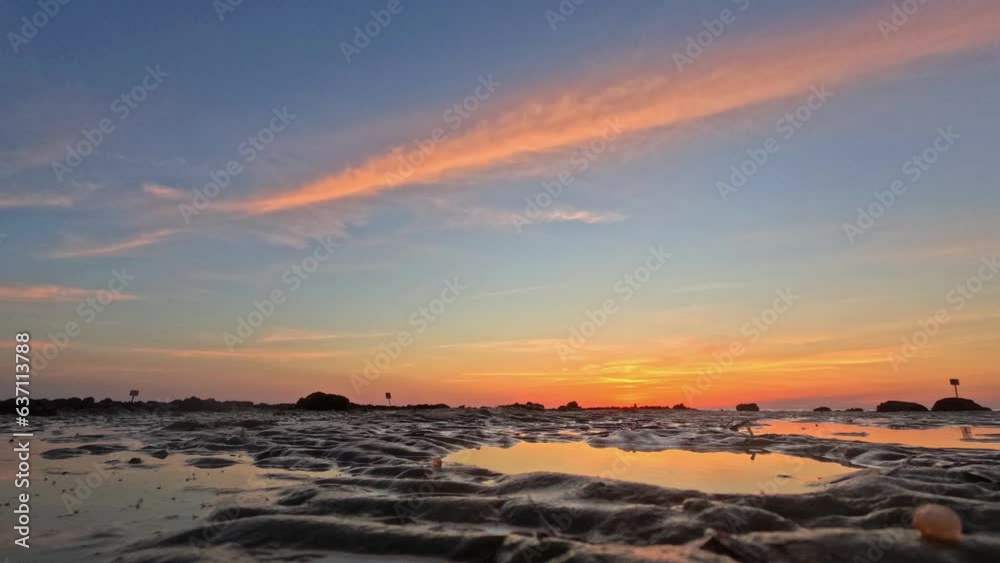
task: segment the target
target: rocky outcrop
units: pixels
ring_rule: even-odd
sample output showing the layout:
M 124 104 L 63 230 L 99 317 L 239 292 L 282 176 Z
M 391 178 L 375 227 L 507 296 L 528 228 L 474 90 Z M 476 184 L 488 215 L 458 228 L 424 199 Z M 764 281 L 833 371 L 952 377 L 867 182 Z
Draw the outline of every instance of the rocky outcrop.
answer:
M 172 401 L 171 404 L 175 406 L 179 412 L 216 412 L 224 410 L 224 405 L 214 399 L 203 399 L 193 396 L 185 399 Z
M 828 407 L 823 406 L 813 409 L 813 412 L 831 412 L 831 409 Z
M 571 401 L 565 405 L 558 407 L 558 411 L 575 411 L 582 410 L 579 404 L 575 401 Z
M 519 409 L 536 410 L 540 411 L 545 410 L 545 406 L 539 403 L 534 403 L 529 401 L 524 404 L 518 403 L 503 405 L 498 406 L 497 408 L 508 409 Z
M 671 408 L 674 410 L 694 410 L 687 407 L 682 403 L 678 403 L 680 404 L 676 404 Z
M 744 403 L 736 405 L 736 411 L 747 412 L 756 412 L 760 411 L 759 406 L 755 403 Z
M 980 405 L 969 399 L 952 397 L 938 400 L 933 406 L 931 410 L 938 412 L 975 411 L 990 411 L 991 409 Z
M 917 403 L 901 401 L 889 401 L 879 404 L 876 408 L 876 412 L 926 412 L 929 410 L 926 407 Z
M 306 397 L 298 399 L 295 407 L 299 409 L 325 411 L 333 410 L 340 411 L 350 409 L 350 401 L 346 397 L 338 395 L 319 392 L 314 392 Z

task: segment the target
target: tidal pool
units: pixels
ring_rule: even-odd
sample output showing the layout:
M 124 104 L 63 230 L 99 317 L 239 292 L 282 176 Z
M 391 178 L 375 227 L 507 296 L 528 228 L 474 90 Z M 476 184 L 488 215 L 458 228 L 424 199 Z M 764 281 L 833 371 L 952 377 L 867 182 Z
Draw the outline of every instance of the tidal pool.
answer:
M 668 450 L 656 452 L 630 452 L 615 448 L 596 448 L 578 443 L 520 443 L 508 448 L 486 447 L 461 451 L 445 457 L 443 462 L 470 465 L 509 475 L 537 472 L 554 472 L 628 481 L 678 489 L 691 489 L 713 493 L 742 494 L 787 494 L 813 491 L 829 479 L 857 471 L 839 464 L 780 454 L 763 452 L 742 454 L 723 452 L 702 453 L 683 450 Z
M 297 481 L 342 475 L 338 470 L 306 471 L 257 467 L 249 456 L 226 453 L 214 456 L 172 454 L 163 459 L 138 451 L 141 442 L 106 431 L 101 435 L 50 435 L 36 438 L 31 463 L 29 488 L 16 489 L 13 485 L 17 464 L 11 448 L 0 451 L 0 492 L 5 502 L 17 500 L 19 493 L 30 493 L 31 561 L 42 563 L 76 560 L 107 560 L 126 538 L 147 537 L 178 531 L 192 526 L 216 510 L 222 510 L 228 519 L 236 518 L 244 505 L 266 503 L 269 497 Z M 10 546 L 18 536 L 11 525 L 0 528 L 0 542 Z M 98 445 L 117 450 L 113 451 L 97 450 Z
M 857 441 L 884 444 L 895 444 L 931 448 L 1000 449 L 1000 428 L 960 426 L 920 429 L 901 429 L 822 422 L 823 423 L 777 420 L 762 421 L 763 428 L 755 428 L 754 433 L 760 435 L 776 434 L 793 435 L 804 435 L 818 438 Z

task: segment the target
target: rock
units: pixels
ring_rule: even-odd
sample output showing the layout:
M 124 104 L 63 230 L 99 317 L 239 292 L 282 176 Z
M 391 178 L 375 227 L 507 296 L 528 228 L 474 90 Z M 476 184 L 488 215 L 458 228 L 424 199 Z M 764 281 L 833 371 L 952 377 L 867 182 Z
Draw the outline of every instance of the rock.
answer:
M 960 540 L 962 531 L 962 523 L 959 515 L 949 508 L 941 505 L 927 504 L 916 509 L 913 516 L 913 525 L 925 540 L 945 542 L 956 542 Z
M 501 405 L 496 408 L 504 409 L 522 409 L 543 411 L 545 409 L 544 405 L 538 403 L 534 403 L 529 401 L 524 404 L 519 403 L 515 403 L 506 405 Z
M 902 401 L 888 401 L 880 404 L 876 407 L 876 412 L 926 412 L 929 410 L 921 404 Z
M 680 404 L 676 404 L 671 408 L 674 410 L 693 410 L 688 407 L 687 407 L 682 403 L 678 403 Z
M 831 409 L 828 407 L 823 406 L 813 409 L 813 412 L 831 412 Z
M 572 411 L 583 410 L 576 401 L 571 401 L 565 405 L 558 407 L 558 411 Z
M 945 398 L 937 401 L 930 410 L 935 411 L 952 412 L 959 411 L 990 411 L 991 409 L 980 405 L 969 399 L 961 398 Z
M 142 459 L 137 457 L 133 457 L 128 460 L 128 464 L 133 465 L 138 465 L 143 463 Z
M 860 408 L 849 408 L 844 411 L 846 412 L 864 412 L 864 409 Z
M 219 402 L 213 399 L 203 399 L 196 397 L 190 397 L 182 400 L 175 400 L 171 402 L 180 412 L 218 412 L 223 410 L 223 405 Z
M 339 411 L 346 410 L 350 407 L 350 402 L 345 396 L 315 392 L 305 397 L 299 399 L 296 404 L 296 408 L 308 410 L 318 410 L 322 411 L 335 410 Z
M 760 411 L 759 406 L 755 403 L 747 403 L 745 404 L 739 404 L 735 407 L 737 411 L 746 412 L 756 412 Z

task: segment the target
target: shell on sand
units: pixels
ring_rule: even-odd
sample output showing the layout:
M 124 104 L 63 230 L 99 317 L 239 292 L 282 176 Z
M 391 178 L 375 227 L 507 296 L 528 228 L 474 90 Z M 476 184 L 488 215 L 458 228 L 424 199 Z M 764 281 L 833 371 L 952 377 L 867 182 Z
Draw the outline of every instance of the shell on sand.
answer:
M 913 525 L 920 533 L 923 538 L 928 540 L 948 542 L 956 542 L 960 540 L 962 528 L 961 519 L 957 513 L 945 506 L 933 504 L 927 504 L 916 509 L 913 518 Z

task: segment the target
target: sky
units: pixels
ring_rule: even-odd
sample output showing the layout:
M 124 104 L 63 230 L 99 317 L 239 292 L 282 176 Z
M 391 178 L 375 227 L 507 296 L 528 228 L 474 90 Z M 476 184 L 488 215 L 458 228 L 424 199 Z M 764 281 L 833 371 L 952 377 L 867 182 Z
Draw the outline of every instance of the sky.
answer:
M 475 406 L 531 401 L 557 405 L 685 405 L 706 410 L 754 401 L 764 408 L 872 407 L 885 399 L 932 402 L 954 393 L 947 380 L 961 378 L 961 395 L 1000 408 L 1000 264 L 1000 199 L 995 170 L 1000 91 L 1000 4 L 987 1 L 846 1 L 821 5 L 782 0 L 448 3 L 404 0 L 322 3 L 139 2 L 43 4 L 19 0 L 2 4 L 0 111 L 0 330 L 12 348 L 17 333 L 31 333 L 34 396 L 83 396 L 169 400 L 193 395 L 279 404 L 321 389 L 363 403 L 442 403 Z

